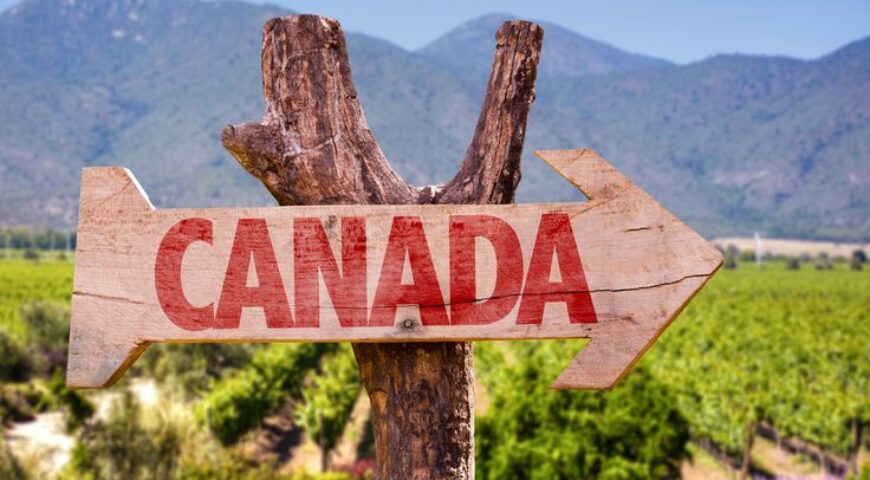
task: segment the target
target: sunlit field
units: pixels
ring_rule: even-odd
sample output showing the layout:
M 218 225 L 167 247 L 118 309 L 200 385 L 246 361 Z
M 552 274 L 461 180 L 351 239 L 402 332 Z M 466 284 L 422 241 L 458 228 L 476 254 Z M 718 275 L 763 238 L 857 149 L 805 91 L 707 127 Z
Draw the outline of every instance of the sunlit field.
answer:
M 651 349 L 622 385 L 609 392 L 555 392 L 546 387 L 583 345 L 577 341 L 540 341 L 478 344 L 475 361 L 478 381 L 477 468 L 478 478 L 575 478 L 610 475 L 614 478 L 727 475 L 742 468 L 760 475 L 807 475 L 826 470 L 843 475 L 865 460 L 866 440 L 859 429 L 870 421 L 870 306 L 870 270 L 853 270 L 846 261 L 828 263 L 771 261 L 759 266 L 749 262 L 720 271 Z M 61 470 L 22 454 L 13 437 L 6 437 L 0 469 L 59 473 L 67 478 L 104 478 L 104 473 L 123 469 L 125 478 L 307 478 L 300 471 L 330 470 L 334 478 L 355 478 L 371 464 L 371 435 L 364 426 L 368 410 L 349 348 L 328 345 L 220 346 L 180 346 L 151 348 L 122 383 L 106 392 L 80 394 L 66 390 L 55 367 L 62 368 L 74 263 L 53 252 L 28 261 L 18 252 L 5 252 L 0 262 L 0 413 L 8 430 L 57 411 L 65 420 L 60 428 L 75 447 L 64 453 L 65 466 Z M 124 428 L 138 433 L 118 438 Z

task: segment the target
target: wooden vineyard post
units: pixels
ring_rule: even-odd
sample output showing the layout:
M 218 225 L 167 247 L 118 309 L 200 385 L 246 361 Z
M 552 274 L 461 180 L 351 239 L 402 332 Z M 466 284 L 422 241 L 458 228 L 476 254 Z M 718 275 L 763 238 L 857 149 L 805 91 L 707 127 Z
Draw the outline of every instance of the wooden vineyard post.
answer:
M 497 32 L 497 46 L 485 98 L 473 138 L 457 175 L 441 188 L 418 187 L 407 184 L 393 171 L 368 127 L 352 79 L 344 35 L 337 21 L 312 14 L 271 19 L 264 25 L 262 56 L 263 84 L 266 108 L 262 122 L 228 126 L 222 131 L 223 146 L 284 205 L 371 204 L 511 204 L 520 178 L 520 162 L 529 108 L 534 99 L 534 87 L 544 30 L 530 21 L 506 21 Z M 377 479 L 468 479 L 474 477 L 472 343 L 463 342 L 431 342 L 427 343 L 360 343 L 353 345 L 363 381 L 371 402 L 377 461 Z

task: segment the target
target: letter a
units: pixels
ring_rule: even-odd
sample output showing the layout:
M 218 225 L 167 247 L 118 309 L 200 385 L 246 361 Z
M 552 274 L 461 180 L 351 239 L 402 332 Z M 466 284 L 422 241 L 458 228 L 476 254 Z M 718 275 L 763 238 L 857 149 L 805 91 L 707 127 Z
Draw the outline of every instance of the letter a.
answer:
M 370 326 L 390 326 L 394 324 L 397 305 L 419 305 L 422 325 L 447 325 L 448 321 L 444 302 L 421 221 L 419 217 L 405 216 L 397 216 L 393 220 L 371 314 Z M 410 285 L 402 285 L 402 277 L 406 252 L 414 283 Z
M 286 328 L 294 325 L 266 221 L 262 219 L 240 219 L 238 224 L 221 294 L 215 322 L 215 328 L 233 329 L 239 327 L 243 307 L 262 307 L 265 315 L 267 326 L 271 328 Z M 252 258 L 255 266 L 258 282 L 257 287 L 247 287 L 247 278 Z
M 597 319 L 568 214 L 544 214 L 541 219 L 536 240 L 534 245 L 517 320 L 517 324 L 542 324 L 545 302 L 566 302 L 570 323 L 596 323 Z M 554 255 L 558 260 L 561 282 L 551 282 L 550 278 Z

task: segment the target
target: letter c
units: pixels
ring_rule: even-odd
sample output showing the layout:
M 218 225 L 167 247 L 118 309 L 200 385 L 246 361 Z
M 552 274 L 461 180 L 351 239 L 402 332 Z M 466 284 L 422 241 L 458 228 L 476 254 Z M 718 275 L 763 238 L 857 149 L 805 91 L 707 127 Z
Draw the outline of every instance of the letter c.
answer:
M 214 303 L 199 308 L 191 305 L 184 295 L 182 284 L 181 270 L 184 253 L 191 244 L 197 241 L 201 241 L 212 245 L 213 239 L 213 226 L 210 220 L 199 218 L 181 220 L 168 231 L 161 242 L 157 254 L 155 265 L 155 283 L 157 295 L 164 312 L 175 325 L 185 330 L 196 331 L 207 329 L 212 326 L 214 319 Z

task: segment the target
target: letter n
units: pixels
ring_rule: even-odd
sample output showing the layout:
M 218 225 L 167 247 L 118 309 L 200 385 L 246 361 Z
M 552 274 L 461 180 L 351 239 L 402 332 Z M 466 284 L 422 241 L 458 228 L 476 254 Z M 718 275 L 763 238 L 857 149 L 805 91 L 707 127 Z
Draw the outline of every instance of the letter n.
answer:
M 296 325 L 302 327 L 319 327 L 320 285 L 318 279 L 318 271 L 322 274 L 328 292 L 340 323 L 344 327 L 363 326 L 367 325 L 367 291 L 365 218 L 359 217 L 347 217 L 341 219 L 342 267 L 340 273 L 321 220 L 317 218 L 299 218 L 294 220 L 294 282 L 296 309 Z

